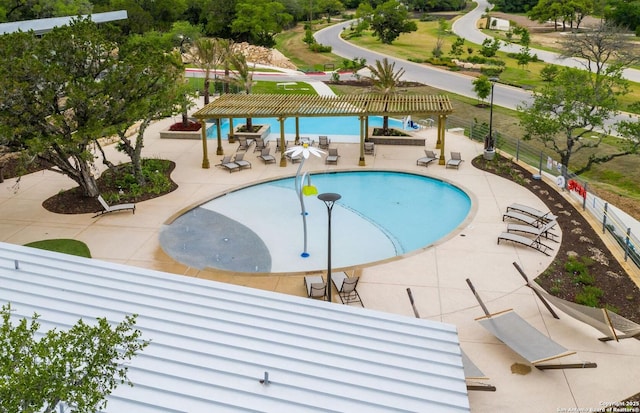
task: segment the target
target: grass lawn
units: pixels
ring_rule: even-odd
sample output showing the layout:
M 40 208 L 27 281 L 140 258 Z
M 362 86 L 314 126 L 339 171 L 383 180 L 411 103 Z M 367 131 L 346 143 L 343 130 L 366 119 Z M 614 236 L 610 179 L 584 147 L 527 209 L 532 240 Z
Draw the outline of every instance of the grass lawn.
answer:
M 53 239 L 49 240 L 43 240 L 25 244 L 25 246 L 51 251 L 74 255 L 82 257 L 91 258 L 90 250 L 85 243 L 76 240 L 68 239 Z

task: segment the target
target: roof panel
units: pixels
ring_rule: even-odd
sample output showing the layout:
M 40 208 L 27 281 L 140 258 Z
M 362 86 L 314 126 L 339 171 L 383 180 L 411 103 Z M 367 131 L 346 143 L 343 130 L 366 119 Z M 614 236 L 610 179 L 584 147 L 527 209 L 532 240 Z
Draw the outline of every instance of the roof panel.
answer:
M 452 106 L 447 96 L 441 95 L 390 95 L 368 94 L 334 96 L 302 95 L 226 94 L 221 96 L 196 112 L 193 116 L 199 119 L 223 118 L 230 117 L 234 118 L 255 117 L 293 117 L 373 115 L 382 116 L 401 116 L 423 114 L 449 114 L 453 112 Z
M 110 397 L 106 412 L 135 411 L 179 412 L 187 410 L 192 413 L 217 411 L 232 412 L 265 411 L 327 412 L 332 411 L 400 412 L 408 411 L 470 412 L 456 328 L 451 325 L 208 281 L 0 243 L 0 302 L 12 302 L 15 317 L 29 317 L 34 311 L 40 313 L 43 328 L 67 328 L 81 317 L 87 321 L 103 315 L 116 323 L 131 313 L 139 314 L 137 326 L 151 343 L 128 367 L 135 387 L 120 386 Z M 269 373 L 270 385 L 260 384 L 265 372 Z

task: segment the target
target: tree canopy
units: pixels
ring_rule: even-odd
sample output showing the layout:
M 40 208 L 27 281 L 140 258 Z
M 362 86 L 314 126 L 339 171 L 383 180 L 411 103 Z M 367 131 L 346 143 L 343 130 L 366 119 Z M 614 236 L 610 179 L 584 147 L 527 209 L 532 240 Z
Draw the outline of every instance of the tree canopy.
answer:
M 386 44 L 390 44 L 402 34 L 412 32 L 417 30 L 417 26 L 415 22 L 409 19 L 408 11 L 405 6 L 395 0 L 390 0 L 374 8 L 374 13 L 371 19 L 371 26 L 375 35 L 379 38 L 382 43 Z
M 37 313 L 30 319 L 12 320 L 12 309 L 10 305 L 3 305 L 0 314 L 2 321 L 0 330 L 0 412 L 13 413 L 53 413 L 60 402 L 67 404 L 77 413 L 93 413 L 106 407 L 106 398 L 121 383 L 133 385 L 128 378 L 126 364 L 150 343 L 141 339 L 141 332 L 135 328 L 137 315 L 128 316 L 121 322 L 113 326 L 104 318 L 98 318 L 93 324 L 80 320 L 67 331 L 57 330 L 41 331 Z

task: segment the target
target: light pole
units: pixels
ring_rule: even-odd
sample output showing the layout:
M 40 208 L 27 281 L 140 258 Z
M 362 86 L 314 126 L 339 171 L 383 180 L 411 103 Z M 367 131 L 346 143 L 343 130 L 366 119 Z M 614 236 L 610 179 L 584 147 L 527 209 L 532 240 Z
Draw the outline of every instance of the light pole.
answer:
M 484 156 L 485 160 L 492 160 L 495 155 L 495 144 L 492 133 L 493 109 L 494 90 L 495 84 L 498 80 L 498 78 L 493 77 L 488 79 L 491 83 L 491 91 L 490 108 L 489 131 L 487 138 L 485 141 Z
M 328 215 L 328 235 L 327 268 L 327 283 L 326 287 L 327 295 L 327 301 L 331 302 L 331 262 L 331 223 L 332 209 L 336 201 L 340 199 L 342 195 L 335 193 L 323 193 L 318 195 L 318 199 L 324 202 L 327 207 Z

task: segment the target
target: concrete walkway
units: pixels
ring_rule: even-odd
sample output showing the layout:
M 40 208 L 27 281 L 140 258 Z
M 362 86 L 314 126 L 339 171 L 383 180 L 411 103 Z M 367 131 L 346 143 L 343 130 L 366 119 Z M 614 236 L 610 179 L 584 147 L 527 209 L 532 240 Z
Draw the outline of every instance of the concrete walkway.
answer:
M 473 206 L 469 219 L 446 240 L 403 257 L 354 269 L 362 277 L 358 288 L 367 309 L 414 316 L 405 289 L 411 288 L 420 317 L 456 324 L 464 350 L 497 388 L 497 392 L 469 392 L 471 406 L 474 413 L 515 411 L 533 413 L 567 411 L 578 408 L 595 410 L 607 403 L 616 402 L 637 392 L 640 378 L 640 354 L 637 340 L 608 343 L 599 342 L 597 331 L 568 317 L 554 320 L 539 303 L 512 266 L 515 261 L 532 277 L 543 271 L 553 259 L 534 250 L 506 243 L 497 246 L 496 237 L 506 228 L 501 216 L 507 205 L 517 202 L 544 209 L 544 203 L 519 185 L 473 168 L 470 160 L 482 152 L 482 147 L 460 135 L 447 133 L 445 153 L 460 151 L 465 161 L 458 171 L 433 163 L 427 168 L 415 165 L 424 148 L 408 146 L 377 146 L 375 156 L 366 156 L 366 167 L 358 167 L 358 144 L 337 144 L 341 157 L 338 165 L 325 165 L 323 160 L 312 157 L 305 166 L 309 171 L 364 170 L 395 170 L 423 174 L 449 181 L 465 189 L 472 198 Z M 165 222 L 207 199 L 248 184 L 294 174 L 297 166 L 264 165 L 251 150 L 246 154 L 254 168 L 230 174 L 221 168 L 202 169 L 202 143 L 197 140 L 164 140 L 159 138 L 159 131 L 169 126 L 175 119 L 168 119 L 152 124 L 145 137 L 144 156 L 173 160 L 177 166 L 172 176 L 179 185 L 177 190 L 163 197 L 139 203 L 135 215 L 127 212 L 92 218 L 92 214 L 60 215 L 48 212 L 41 205 L 45 199 L 75 185 L 68 178 L 49 171 L 39 172 L 23 177 L 16 189 L 16 179 L 9 179 L 0 185 L 0 241 L 19 244 L 50 238 L 73 238 L 87 243 L 95 259 L 243 285 L 283 293 L 304 296 L 303 274 L 272 274 L 252 275 L 193 269 L 174 261 L 160 248 L 159 235 Z M 566 362 L 590 361 L 598 363 L 597 369 L 538 371 L 481 327 L 474 319 L 484 314 L 464 281 L 467 277 L 472 280 L 491 312 L 512 308 L 533 326 L 577 354 L 566 358 Z M 426 148 L 435 148 L 435 129 L 423 129 L 417 133 L 426 137 Z M 110 161 L 126 160 L 112 145 L 107 150 Z M 211 141 L 209 155 L 212 165 L 220 162 Z M 233 154 L 238 145 L 223 142 L 224 153 Z M 358 234 L 352 234 L 354 250 L 358 248 Z

